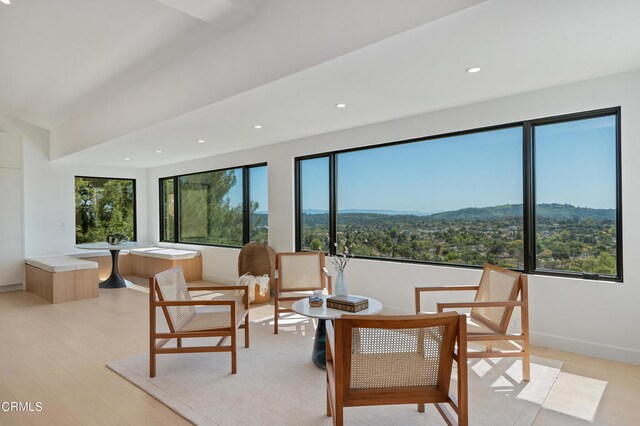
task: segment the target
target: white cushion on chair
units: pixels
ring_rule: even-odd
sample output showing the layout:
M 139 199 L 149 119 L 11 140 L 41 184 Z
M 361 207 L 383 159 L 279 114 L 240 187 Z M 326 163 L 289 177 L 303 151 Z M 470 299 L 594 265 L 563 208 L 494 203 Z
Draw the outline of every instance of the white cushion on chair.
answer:
M 54 256 L 46 256 L 26 259 L 24 263 L 52 273 L 65 272 L 80 270 L 84 270 L 97 269 L 99 265 L 95 262 L 83 260 L 68 256 L 60 255 Z

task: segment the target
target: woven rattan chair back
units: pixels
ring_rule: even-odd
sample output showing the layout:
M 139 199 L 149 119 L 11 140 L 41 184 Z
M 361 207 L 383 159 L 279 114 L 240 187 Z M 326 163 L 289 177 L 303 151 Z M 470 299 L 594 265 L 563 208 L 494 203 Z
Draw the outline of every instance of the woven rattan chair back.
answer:
M 345 389 L 344 393 L 347 398 L 350 393 L 360 394 L 368 390 L 375 393 L 397 392 L 404 393 L 407 388 L 437 390 L 443 402 L 447 400 L 460 315 L 454 312 L 433 315 L 388 317 L 382 316 L 345 316 L 335 320 L 336 338 L 342 336 L 342 360 Z
M 322 269 L 325 265 L 325 255 L 321 252 L 304 252 L 302 253 L 278 253 L 276 264 L 278 272 L 278 283 L 280 292 L 287 291 L 303 291 L 321 289 L 326 286 L 326 279 Z
M 433 404 L 448 424 L 468 425 L 468 405 L 466 327 L 466 315 L 454 312 L 408 316 L 375 316 L 345 315 L 326 324 L 327 336 L 327 415 L 333 417 L 335 426 L 342 426 L 344 422 L 344 407 L 380 405 L 416 404 L 419 412 L 425 412 L 425 404 Z M 453 400 L 449 394 L 454 359 L 457 363 L 457 401 Z
M 244 245 L 239 254 L 238 261 L 238 275 L 241 276 L 247 273 L 256 276 L 268 275 L 272 283 L 275 275 L 275 251 L 270 247 L 264 244 L 253 242 Z
M 174 268 L 162 272 L 156 275 L 157 289 L 157 293 L 159 301 L 190 301 L 191 298 L 187 289 L 187 285 L 181 268 Z M 171 306 L 162 308 L 166 320 L 172 332 L 179 330 L 193 318 L 196 314 L 196 310 L 194 306 Z
M 520 283 L 521 273 L 505 269 L 494 265 L 486 264 L 482 275 L 476 296 L 474 300 L 488 302 L 513 301 L 517 300 L 521 288 Z M 471 317 L 479 321 L 493 330 L 501 334 L 506 333 L 513 310 L 513 307 L 476 307 L 471 310 Z
M 350 389 L 394 388 L 398 387 L 431 386 L 437 386 L 441 351 L 444 338 L 445 325 L 430 327 L 395 329 L 373 328 L 364 328 L 360 327 L 352 329 L 352 340 Z

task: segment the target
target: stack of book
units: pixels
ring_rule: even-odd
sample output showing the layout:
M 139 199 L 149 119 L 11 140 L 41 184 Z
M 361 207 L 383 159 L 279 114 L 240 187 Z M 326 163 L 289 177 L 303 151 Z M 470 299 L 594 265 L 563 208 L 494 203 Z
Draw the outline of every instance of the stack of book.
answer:
M 368 299 L 364 298 L 348 296 L 333 296 L 326 299 L 327 307 L 328 308 L 336 309 L 355 313 L 364 310 L 368 308 Z

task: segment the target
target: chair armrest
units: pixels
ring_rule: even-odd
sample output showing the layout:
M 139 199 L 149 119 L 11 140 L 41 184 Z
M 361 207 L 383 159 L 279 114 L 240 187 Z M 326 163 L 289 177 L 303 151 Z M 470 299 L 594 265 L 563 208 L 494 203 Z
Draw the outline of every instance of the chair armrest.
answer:
M 420 293 L 426 291 L 430 292 L 441 291 L 470 291 L 474 290 L 477 291 L 480 285 L 454 285 L 452 286 L 424 287 L 415 287 L 414 294 L 415 292 L 415 300 L 416 314 L 420 314 L 421 308 Z
M 204 300 L 200 301 L 196 300 L 192 300 L 188 301 L 155 301 L 154 306 L 166 307 L 171 306 L 209 306 L 207 305 L 232 306 L 236 302 L 232 300 L 225 301 L 219 300 L 211 301 L 213 300 Z
M 521 301 L 473 301 L 471 302 L 463 302 L 441 303 L 437 303 L 437 308 L 438 312 L 443 312 L 444 309 L 451 308 L 468 308 L 491 307 L 513 307 L 522 306 L 525 304 Z
M 187 287 L 187 291 L 200 291 L 223 290 L 248 290 L 248 285 L 219 285 L 215 286 L 191 286 Z
M 425 291 L 465 291 L 478 290 L 479 285 L 455 285 L 451 286 L 427 287 L 415 287 L 415 292 L 418 293 Z

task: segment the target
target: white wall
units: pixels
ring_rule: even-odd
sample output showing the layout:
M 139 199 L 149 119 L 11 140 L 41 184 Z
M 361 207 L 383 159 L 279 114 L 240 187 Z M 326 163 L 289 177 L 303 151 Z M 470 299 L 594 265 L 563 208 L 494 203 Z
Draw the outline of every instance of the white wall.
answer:
M 158 240 L 158 177 L 266 161 L 269 167 L 269 208 L 270 244 L 279 251 L 294 250 L 294 157 L 317 152 L 386 142 L 504 123 L 622 105 L 622 117 L 624 252 L 624 283 L 598 282 L 584 280 L 537 276 L 530 277 L 531 332 L 535 344 L 633 363 L 640 364 L 640 263 L 636 261 L 640 244 L 640 204 L 636 182 L 640 181 L 640 170 L 635 163 L 640 156 L 640 71 L 567 85 L 427 114 L 282 143 L 265 147 L 151 169 L 148 173 L 149 238 Z M 378 298 L 385 304 L 386 312 L 411 312 L 413 308 L 413 287 L 417 285 L 441 285 L 478 282 L 479 270 L 376 261 L 354 260 L 347 270 L 346 275 L 352 292 Z M 204 257 L 205 277 L 229 283 L 235 278 L 237 249 L 201 247 Z
M 48 139 L 44 138 L 34 138 L 24 143 L 24 216 L 25 252 L 26 257 L 52 253 L 73 251 L 75 241 L 75 175 L 84 176 L 130 178 L 136 179 L 137 199 L 137 236 L 139 241 L 147 241 L 147 196 L 146 171 L 142 169 L 106 167 L 72 164 L 57 161 L 49 162 Z
M 20 135 L 16 133 L 8 133 L 0 131 L 0 197 L 3 201 L 0 206 L 0 291 L 12 291 L 21 287 L 23 282 L 23 197 L 22 144 Z

